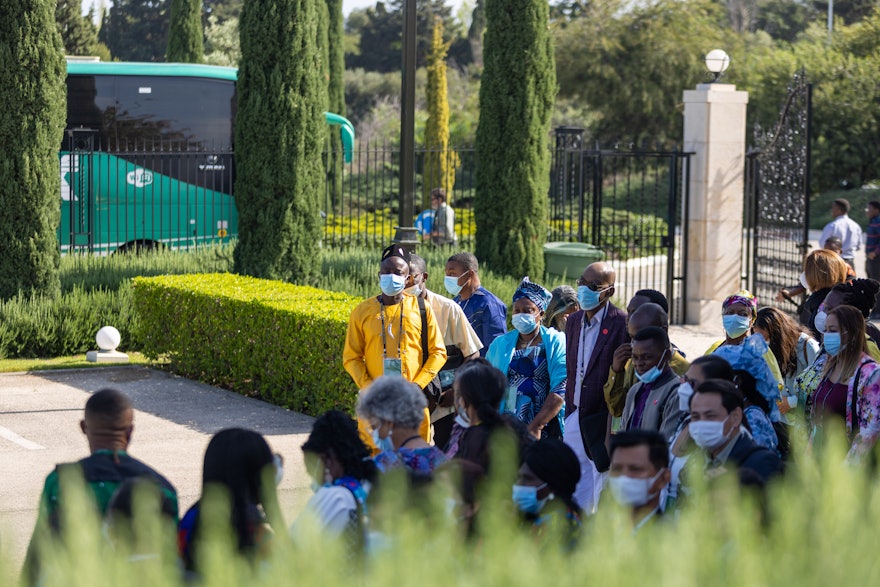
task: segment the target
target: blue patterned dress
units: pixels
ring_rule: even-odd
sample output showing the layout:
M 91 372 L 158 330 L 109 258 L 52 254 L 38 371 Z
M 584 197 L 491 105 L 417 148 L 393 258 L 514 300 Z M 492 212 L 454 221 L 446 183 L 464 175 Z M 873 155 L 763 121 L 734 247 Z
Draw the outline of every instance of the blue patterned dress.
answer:
M 544 345 L 537 345 L 514 351 L 507 372 L 508 380 L 512 390 L 516 391 L 516 406 L 514 412 L 519 420 L 528 426 L 536 416 L 540 412 L 547 397 L 552 392 L 564 398 L 565 384 L 564 380 L 553 390 L 550 386 L 550 378 Z M 546 428 L 542 437 L 547 433 Z

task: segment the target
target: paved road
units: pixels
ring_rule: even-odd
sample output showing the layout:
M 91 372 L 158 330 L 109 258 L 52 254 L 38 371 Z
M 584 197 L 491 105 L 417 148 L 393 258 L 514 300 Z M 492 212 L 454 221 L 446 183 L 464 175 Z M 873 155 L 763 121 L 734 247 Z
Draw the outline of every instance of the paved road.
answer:
M 226 427 L 237 426 L 253 429 L 265 435 L 271 447 L 285 457 L 285 475 L 279 494 L 286 521 L 291 524 L 311 494 L 300 448 L 311 428 L 312 418 L 226 391 L 144 367 L 124 366 L 108 368 L 0 375 L 0 469 L 3 481 L 0 485 L 0 553 L 17 566 L 21 565 L 36 516 L 38 500 L 44 479 L 57 463 L 77 460 L 88 454 L 87 442 L 78 425 L 89 392 L 108 386 L 115 387 L 130 395 L 136 409 L 134 430 L 130 453 L 163 473 L 178 489 L 182 512 L 196 500 L 200 492 L 202 456 L 212 434 Z

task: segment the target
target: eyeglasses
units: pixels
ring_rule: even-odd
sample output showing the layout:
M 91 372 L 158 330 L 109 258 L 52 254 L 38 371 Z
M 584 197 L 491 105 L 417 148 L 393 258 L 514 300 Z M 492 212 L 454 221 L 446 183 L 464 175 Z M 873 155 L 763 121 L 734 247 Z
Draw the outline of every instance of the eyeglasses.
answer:
M 584 286 L 595 292 L 603 291 L 611 287 L 606 285 L 602 283 L 590 283 L 586 281 L 581 278 L 579 278 L 576 282 L 577 287 Z

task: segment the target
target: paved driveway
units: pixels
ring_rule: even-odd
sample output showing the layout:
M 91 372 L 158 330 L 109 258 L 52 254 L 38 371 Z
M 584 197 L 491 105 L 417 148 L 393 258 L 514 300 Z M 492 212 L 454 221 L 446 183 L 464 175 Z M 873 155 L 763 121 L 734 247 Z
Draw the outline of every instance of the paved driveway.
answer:
M 87 442 L 78 425 L 89 393 L 103 387 L 112 386 L 130 395 L 135 408 L 135 427 L 129 453 L 163 473 L 178 489 L 182 514 L 198 497 L 200 492 L 202 458 L 211 435 L 224 428 L 235 426 L 253 429 L 263 434 L 274 451 L 285 457 L 285 474 L 279 493 L 286 522 L 290 525 L 311 494 L 300 448 L 311 428 L 312 418 L 262 402 L 145 367 L 122 366 L 104 368 L 0 375 L 0 547 L 3 556 L 20 566 L 35 522 L 39 497 L 44 479 L 57 463 L 77 460 L 88 454 Z

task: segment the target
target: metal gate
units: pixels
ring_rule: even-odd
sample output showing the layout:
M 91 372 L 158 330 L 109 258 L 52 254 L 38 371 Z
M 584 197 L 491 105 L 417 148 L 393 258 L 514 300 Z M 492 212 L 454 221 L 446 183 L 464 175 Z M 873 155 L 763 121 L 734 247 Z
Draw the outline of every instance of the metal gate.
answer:
M 796 305 L 787 301 L 777 302 L 775 298 L 780 288 L 797 284 L 802 270 L 803 260 L 809 248 L 809 195 L 811 155 L 810 132 L 812 86 L 807 82 L 805 72 L 801 71 L 793 76 L 776 125 L 769 133 L 757 126 L 755 130 L 755 145 L 746 155 L 745 175 L 743 257 L 743 284 L 757 296 L 760 305 L 771 305 L 787 311 L 794 311 Z
M 665 294 L 670 302 L 670 323 L 685 323 L 685 289 L 687 205 L 689 189 L 689 163 L 691 152 L 587 148 L 583 146 L 583 129 L 562 127 L 556 129 L 556 145 L 554 149 L 550 198 L 550 232 L 547 240 L 591 243 L 601 248 L 616 270 L 617 278 L 615 299 L 624 304 L 640 289 L 655 289 Z

